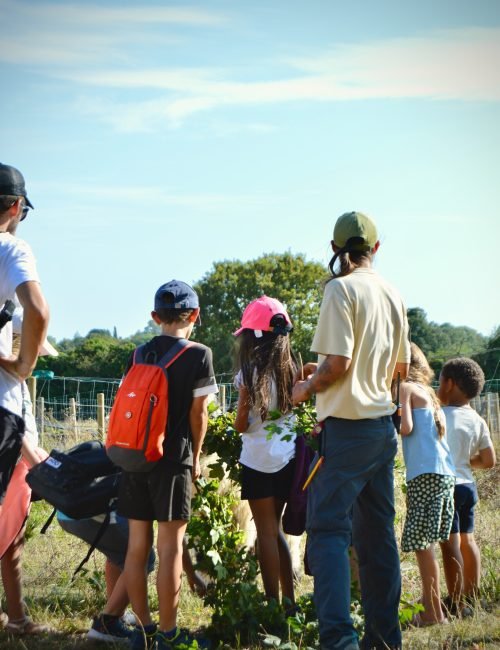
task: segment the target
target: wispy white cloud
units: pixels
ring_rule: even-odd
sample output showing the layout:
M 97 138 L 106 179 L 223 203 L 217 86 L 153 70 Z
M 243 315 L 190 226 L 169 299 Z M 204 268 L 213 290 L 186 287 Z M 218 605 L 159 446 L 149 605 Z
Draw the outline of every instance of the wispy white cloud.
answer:
M 238 67 L 152 66 L 143 63 L 165 59 L 165 47 L 179 36 L 179 30 L 155 30 L 157 24 L 201 28 L 225 27 L 229 22 L 228 16 L 202 8 L 177 6 L 137 6 L 125 7 L 79 4 L 44 4 L 22 0 L 0 0 L 0 15 L 8 14 L 12 29 L 3 35 L 0 44 L 0 60 L 14 65 L 27 64 L 47 77 L 71 84 L 78 96 L 76 109 L 122 132 L 154 131 L 165 126 L 177 127 L 196 114 L 226 108 L 298 102 L 330 102 L 368 99 L 415 98 L 431 100 L 500 101 L 498 66 L 500 61 L 500 28 L 475 28 L 434 31 L 420 36 L 336 45 L 313 55 L 266 61 L 266 69 L 254 62 L 251 81 L 243 81 Z M 140 45 L 140 59 L 131 45 Z
M 119 130 L 144 130 L 155 129 L 162 124 L 177 126 L 193 114 L 222 107 L 259 105 L 303 101 L 339 101 L 384 98 L 417 98 L 433 100 L 500 101 L 500 78 L 497 71 L 500 58 L 500 29 L 477 28 L 465 30 L 452 30 L 436 32 L 424 37 L 380 41 L 367 44 L 342 45 L 315 57 L 287 59 L 290 75 L 269 81 L 241 82 L 230 78 L 234 71 L 215 69 L 131 69 L 67 70 L 56 73 L 68 81 L 81 85 L 127 90 L 131 99 L 103 106 L 101 111 L 95 103 L 92 108 L 93 113 Z M 145 90 L 158 92 L 160 97 L 152 101 L 137 101 L 133 98 Z
M 165 7 L 146 4 L 127 7 L 64 3 L 58 4 L 21 0 L 0 0 L 0 18 L 3 24 L 9 26 L 0 40 L 0 61 L 13 64 L 29 64 L 33 66 L 53 66 L 57 68 L 71 68 L 76 65 L 94 65 L 98 63 L 134 63 L 128 51 L 131 45 L 162 46 L 177 43 L 182 39 L 172 29 L 181 27 L 204 28 L 224 26 L 229 20 L 224 14 L 196 7 L 178 6 Z
M 425 36 L 406 38 L 398 38 L 364 44 L 339 46 L 330 52 L 315 57 L 290 59 L 290 63 L 298 69 L 320 78 L 327 78 L 349 98 L 366 97 L 426 97 L 438 99 L 500 100 L 500 79 L 498 73 L 500 58 L 500 28 L 469 28 L 458 30 L 439 30 Z
M 149 5 L 145 3 L 127 7 L 90 3 L 46 3 L 35 0 L 0 0 L 0 12 L 9 16 L 9 22 L 22 19 L 25 23 L 68 24 L 78 26 L 91 25 L 97 27 L 121 26 L 144 24 L 166 24 L 203 26 L 220 25 L 226 23 L 228 17 L 218 12 L 204 9 L 194 6 L 190 7 L 182 4 L 167 6 Z

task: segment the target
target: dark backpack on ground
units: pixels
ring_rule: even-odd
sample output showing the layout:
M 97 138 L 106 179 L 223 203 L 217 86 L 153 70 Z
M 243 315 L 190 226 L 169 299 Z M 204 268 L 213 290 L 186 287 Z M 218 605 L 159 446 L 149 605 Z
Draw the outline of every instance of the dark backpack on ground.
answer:
M 181 338 L 159 360 L 154 353 L 144 354 L 144 346 L 139 346 L 134 352 L 133 363 L 118 390 L 111 411 L 106 442 L 107 453 L 114 463 L 129 472 L 143 472 L 152 470 L 163 455 L 163 444 L 166 433 L 168 420 L 168 369 L 187 349 L 195 344 Z
M 58 510 L 72 519 L 82 519 L 104 514 L 105 518 L 85 558 L 76 569 L 75 576 L 89 558 L 105 531 L 110 521 L 110 515 L 116 504 L 121 473 L 121 469 L 111 462 L 102 443 L 96 440 L 91 440 L 77 445 L 66 451 L 52 450 L 48 458 L 30 469 L 25 479 L 32 489 L 34 499 L 43 499 L 53 506 L 54 510 L 40 532 L 44 535 Z
M 102 443 L 96 440 L 81 443 L 66 451 L 52 450 L 49 457 L 29 470 L 26 479 L 36 497 L 43 499 L 70 518 L 79 519 L 95 516 L 106 512 L 112 499 L 117 497 L 121 470 L 111 462 Z

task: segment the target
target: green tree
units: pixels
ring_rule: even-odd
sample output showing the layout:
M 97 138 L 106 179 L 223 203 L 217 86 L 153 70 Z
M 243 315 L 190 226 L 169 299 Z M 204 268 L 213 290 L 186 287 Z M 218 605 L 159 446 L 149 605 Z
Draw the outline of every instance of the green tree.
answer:
M 155 336 L 160 335 L 161 329 L 151 318 L 143 330 L 138 331 L 130 337 L 130 340 L 137 346 L 141 345 L 145 343 Z
M 461 326 L 454 326 L 449 323 L 439 324 L 427 320 L 427 314 L 422 308 L 409 308 L 407 313 L 411 334 L 411 340 L 419 346 L 427 357 L 437 376 L 442 366 L 446 360 L 455 356 L 472 356 L 482 351 L 485 346 L 486 338 L 475 330 L 469 327 Z
M 302 254 L 295 255 L 289 252 L 282 254 L 267 254 L 250 262 L 234 261 L 215 262 L 213 268 L 194 286 L 200 297 L 202 324 L 195 329 L 195 337 L 213 349 L 216 373 L 231 372 L 233 367 L 234 331 L 238 328 L 243 310 L 250 301 L 264 294 L 277 298 L 286 305 L 294 325 L 292 344 L 295 351 L 300 353 L 305 361 L 313 358 L 309 350 L 317 322 L 322 295 L 323 282 L 327 276 L 324 266 L 316 262 L 307 261 Z
M 110 336 L 100 336 L 94 333 L 82 340 L 79 345 L 72 349 L 60 352 L 59 357 L 40 357 L 36 369 L 51 369 L 57 376 L 74 377 L 88 377 L 117 378 L 121 377 L 128 358 L 135 346 L 131 341 L 117 340 Z
M 111 338 L 112 336 L 111 332 L 107 329 L 96 328 L 92 328 L 88 333 L 86 337 L 87 339 L 90 338 Z
M 474 355 L 474 359 L 481 365 L 485 374 L 486 378 L 491 380 L 500 378 L 500 326 L 497 326 L 490 338 L 489 338 L 484 352 Z

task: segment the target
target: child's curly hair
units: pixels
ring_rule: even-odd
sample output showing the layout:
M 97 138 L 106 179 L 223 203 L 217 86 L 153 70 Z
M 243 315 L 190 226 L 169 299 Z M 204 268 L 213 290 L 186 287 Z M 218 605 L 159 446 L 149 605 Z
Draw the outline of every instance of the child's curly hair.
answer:
M 445 363 L 441 371 L 442 376 L 446 379 L 452 379 L 469 400 L 480 394 L 484 386 L 485 380 L 484 372 L 476 361 L 470 358 L 464 357 L 458 357 L 449 360 Z

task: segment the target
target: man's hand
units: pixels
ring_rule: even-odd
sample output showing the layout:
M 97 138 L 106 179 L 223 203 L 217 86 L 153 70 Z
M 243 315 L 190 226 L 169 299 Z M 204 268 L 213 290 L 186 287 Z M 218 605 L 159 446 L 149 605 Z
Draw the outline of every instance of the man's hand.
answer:
M 292 396 L 292 400 L 294 406 L 302 402 L 309 400 L 312 395 L 310 391 L 310 387 L 309 380 L 305 380 L 303 381 L 297 381 L 293 387 Z
M 297 370 L 294 376 L 294 384 L 300 381 L 308 378 L 317 371 L 318 363 L 308 362 L 302 367 Z
M 14 377 L 17 381 L 21 382 L 27 379 L 31 375 L 32 367 L 28 364 L 19 359 L 17 356 L 12 355 L 12 356 L 6 358 L 0 357 L 0 367 L 4 369 L 8 373 Z

